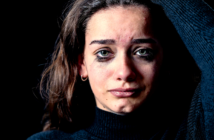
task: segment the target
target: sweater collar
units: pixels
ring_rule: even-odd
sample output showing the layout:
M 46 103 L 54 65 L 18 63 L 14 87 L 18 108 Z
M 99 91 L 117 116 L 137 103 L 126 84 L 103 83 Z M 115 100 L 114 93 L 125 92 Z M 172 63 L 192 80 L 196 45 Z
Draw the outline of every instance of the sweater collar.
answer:
M 86 129 L 89 133 L 102 139 L 109 139 L 113 140 L 115 139 L 119 140 L 130 139 L 134 140 L 137 139 L 146 139 L 152 135 L 154 135 L 154 131 L 150 131 L 153 130 L 151 129 L 156 130 L 150 126 L 152 126 L 152 124 L 148 122 L 147 117 L 143 115 L 143 113 L 139 111 L 134 112 L 127 115 L 121 116 L 123 115 L 112 114 L 114 113 L 104 111 L 96 107 L 95 111 L 96 113 L 95 118 L 91 126 Z

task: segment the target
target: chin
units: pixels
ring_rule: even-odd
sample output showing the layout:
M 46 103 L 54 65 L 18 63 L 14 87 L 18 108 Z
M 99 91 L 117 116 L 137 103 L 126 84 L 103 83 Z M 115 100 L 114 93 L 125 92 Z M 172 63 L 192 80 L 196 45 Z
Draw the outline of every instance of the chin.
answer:
M 115 107 L 112 109 L 112 112 L 116 114 L 123 115 L 128 114 L 132 112 L 136 109 L 136 106 L 134 105 L 127 105 L 119 106 L 119 105 Z

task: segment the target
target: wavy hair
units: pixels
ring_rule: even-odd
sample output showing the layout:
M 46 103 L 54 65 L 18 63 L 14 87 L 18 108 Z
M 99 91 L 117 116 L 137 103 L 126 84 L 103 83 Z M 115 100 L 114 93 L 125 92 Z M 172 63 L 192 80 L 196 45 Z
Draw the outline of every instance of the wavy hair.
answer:
M 77 129 L 81 129 L 89 125 L 93 117 L 95 105 L 94 97 L 90 87 L 89 82 L 82 82 L 78 73 L 78 55 L 82 54 L 84 50 L 85 38 L 85 31 L 87 23 L 92 15 L 101 9 L 105 9 L 109 7 L 116 6 L 145 6 L 149 9 L 151 14 L 157 14 L 156 10 L 163 11 L 160 7 L 154 4 L 147 0 L 76 0 L 75 2 L 71 2 L 67 9 L 66 15 L 61 27 L 58 42 L 54 51 L 52 57 L 51 61 L 49 65 L 42 74 L 42 78 L 40 84 L 40 91 L 47 103 L 46 108 L 46 112 L 43 118 L 44 125 L 43 130 L 56 129 L 67 131 L 76 131 Z M 171 57 L 175 57 L 169 53 L 170 51 L 174 53 L 168 46 L 167 50 L 165 46 L 167 46 L 172 43 L 172 39 L 168 38 L 168 42 L 163 38 L 162 32 L 168 32 L 163 28 L 169 26 L 161 24 L 162 16 L 158 15 L 157 18 L 152 18 L 154 19 L 153 23 L 159 26 L 154 26 L 158 33 L 160 38 L 164 45 L 164 58 Z M 189 75 L 188 74 L 180 75 L 187 72 L 183 72 L 179 69 L 177 69 L 178 65 L 183 65 L 183 67 L 188 67 L 188 65 L 170 61 L 165 59 L 164 62 L 170 64 L 170 68 L 180 72 L 182 74 L 176 74 L 171 76 L 179 82 L 183 80 L 182 85 L 188 87 L 192 89 L 191 80 L 185 80 L 181 78 L 188 79 Z M 168 94 L 168 98 L 174 98 Z M 165 41 L 169 44 L 164 44 Z

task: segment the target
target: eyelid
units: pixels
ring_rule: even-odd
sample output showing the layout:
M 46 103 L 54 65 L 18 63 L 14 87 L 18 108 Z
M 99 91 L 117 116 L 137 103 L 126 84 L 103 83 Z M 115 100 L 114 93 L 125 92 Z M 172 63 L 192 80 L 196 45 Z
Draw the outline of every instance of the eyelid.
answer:
M 101 48 L 97 50 L 96 50 L 94 54 L 96 55 L 100 52 L 103 51 L 107 51 L 111 54 L 113 54 L 113 51 L 108 47 L 103 47 L 105 48 Z
M 110 48 L 108 47 L 103 47 L 98 49 L 93 53 L 96 54 L 101 51 L 107 51 L 112 52 Z
M 142 50 L 153 50 L 153 49 L 149 47 L 145 47 L 139 46 L 140 47 L 136 47 L 133 51 L 134 55 L 137 51 Z

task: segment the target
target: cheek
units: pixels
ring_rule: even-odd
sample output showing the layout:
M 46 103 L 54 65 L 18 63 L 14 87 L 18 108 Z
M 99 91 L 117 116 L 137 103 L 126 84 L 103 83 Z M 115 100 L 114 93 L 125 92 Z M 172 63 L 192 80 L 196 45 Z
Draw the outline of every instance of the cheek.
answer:
M 146 85 L 146 86 L 151 88 L 153 86 L 154 80 L 155 82 L 158 77 L 158 75 L 159 67 L 157 62 L 153 62 L 145 65 L 141 65 L 143 66 L 139 67 L 140 70 L 139 71 L 143 80 L 142 80 L 144 85 Z
M 88 66 L 88 74 L 89 80 L 92 90 L 95 94 L 98 93 L 103 93 L 107 87 L 107 82 L 111 74 L 110 70 L 108 70 L 108 69 L 104 64 L 97 62 L 93 62 L 92 64 Z
M 143 76 L 144 81 L 148 83 L 148 84 L 152 82 L 155 76 L 154 65 L 150 64 L 151 65 L 145 66 L 143 67 L 141 73 Z
M 153 82 L 157 80 L 160 74 L 161 68 L 162 67 L 163 55 L 162 49 L 159 49 L 159 52 L 156 56 L 153 62 L 149 63 L 147 67 L 145 67 L 145 73 L 147 73 L 146 76 L 149 81 Z

